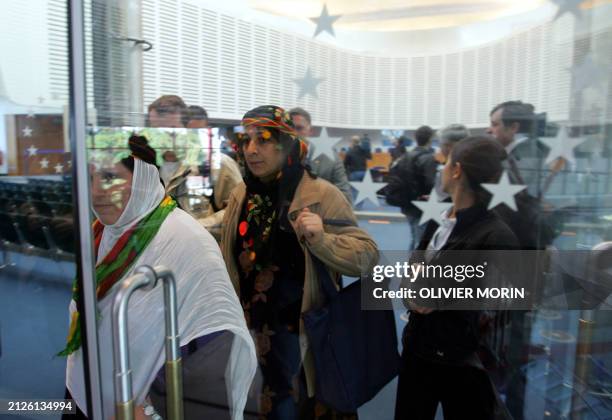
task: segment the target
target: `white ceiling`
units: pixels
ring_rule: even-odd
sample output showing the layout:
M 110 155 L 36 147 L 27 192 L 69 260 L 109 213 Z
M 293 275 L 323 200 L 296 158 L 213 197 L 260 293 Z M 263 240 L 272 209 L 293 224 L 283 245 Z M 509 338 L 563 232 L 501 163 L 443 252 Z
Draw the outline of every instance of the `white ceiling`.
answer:
M 532 11 L 550 2 L 546 0 L 388 0 L 328 0 L 326 4 L 330 15 L 342 15 L 334 24 L 335 28 L 354 31 L 392 31 L 423 30 L 450 27 L 494 20 Z M 307 21 L 312 17 L 318 17 L 321 13 L 323 2 L 316 0 L 248 0 L 248 4 L 254 9 L 280 16 L 294 18 Z

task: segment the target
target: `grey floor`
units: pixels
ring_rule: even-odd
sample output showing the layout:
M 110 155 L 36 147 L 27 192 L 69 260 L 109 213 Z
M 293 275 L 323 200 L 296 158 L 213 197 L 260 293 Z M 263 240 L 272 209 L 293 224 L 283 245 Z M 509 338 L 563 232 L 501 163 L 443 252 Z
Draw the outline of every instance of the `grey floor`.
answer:
M 63 348 L 68 320 L 67 315 L 68 303 L 70 299 L 71 280 L 74 276 L 75 269 L 73 264 L 34 257 L 26 257 L 15 254 L 10 257 L 15 266 L 0 269 L 0 398 L 28 398 L 49 399 L 64 398 L 65 359 L 54 355 Z M 48 420 L 60 416 L 45 416 Z M 6 414 L 0 418 L 12 418 Z M 13 418 L 28 418 L 19 416 Z

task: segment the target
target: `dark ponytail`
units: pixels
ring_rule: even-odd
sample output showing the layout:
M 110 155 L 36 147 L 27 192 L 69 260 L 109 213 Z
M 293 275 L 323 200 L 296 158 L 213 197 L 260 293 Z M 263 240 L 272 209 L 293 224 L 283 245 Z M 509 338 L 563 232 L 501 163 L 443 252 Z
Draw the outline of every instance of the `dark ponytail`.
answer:
M 476 197 L 476 201 L 478 205 L 485 205 L 490 199 L 490 193 L 481 186 L 482 183 L 494 183 L 498 182 L 503 170 L 502 162 L 507 158 L 506 152 L 502 146 L 492 138 L 484 136 L 470 136 L 456 143 L 451 152 L 451 164 L 460 163 L 467 180 L 470 188 L 474 193 Z
M 128 146 L 131 152 L 131 155 L 121 160 L 122 164 L 133 173 L 134 169 L 134 158 L 138 158 L 145 162 L 153 165 L 157 167 L 156 160 L 156 151 L 148 145 L 148 140 L 144 136 L 132 134 L 128 141 Z

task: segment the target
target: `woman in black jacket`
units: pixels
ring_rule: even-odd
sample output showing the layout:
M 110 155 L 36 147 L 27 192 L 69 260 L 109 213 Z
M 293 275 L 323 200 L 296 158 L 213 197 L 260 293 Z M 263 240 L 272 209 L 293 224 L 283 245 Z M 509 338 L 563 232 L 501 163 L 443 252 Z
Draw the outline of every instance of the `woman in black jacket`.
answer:
M 442 404 L 445 419 L 491 419 L 494 415 L 496 398 L 492 385 L 476 354 L 479 341 L 479 311 L 451 310 L 436 310 L 419 306 L 413 302 L 408 302 L 410 309 L 409 321 L 403 332 L 402 368 L 399 376 L 395 420 L 434 419 L 438 404 Z M 443 217 L 442 225 L 430 222 L 416 251 L 411 258 L 412 262 L 421 261 L 420 256 L 428 265 L 449 264 L 457 254 L 452 251 L 498 250 L 517 249 L 518 245 L 516 237 L 504 222 L 494 213 L 487 210 L 489 195 L 480 184 L 497 182 L 502 172 L 502 162 L 506 155 L 504 149 L 496 142 L 486 137 L 473 136 L 456 143 L 442 173 L 442 187 L 452 198 L 453 205 Z M 469 264 L 474 261 L 461 260 L 461 264 Z

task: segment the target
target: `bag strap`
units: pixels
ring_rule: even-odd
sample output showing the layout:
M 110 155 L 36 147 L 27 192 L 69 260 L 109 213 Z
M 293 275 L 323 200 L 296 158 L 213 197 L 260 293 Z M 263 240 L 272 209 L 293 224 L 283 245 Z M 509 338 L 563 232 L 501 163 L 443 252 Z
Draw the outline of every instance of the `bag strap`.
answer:
M 317 257 L 312 253 L 310 253 L 311 258 L 315 266 L 317 277 L 321 286 L 324 295 L 326 300 L 330 300 L 334 298 L 338 293 L 334 283 L 324 263 Z
M 353 221 L 349 219 L 323 219 L 322 222 L 325 225 L 335 226 L 340 227 L 344 227 L 357 226 L 357 224 Z
M 309 252 L 311 258 L 314 264 L 320 284 L 326 299 L 329 300 L 334 298 L 339 293 L 335 286 L 335 283 L 331 277 L 327 268 L 323 262 L 311 252 Z M 356 226 L 355 222 L 349 219 L 323 219 L 323 224 L 326 225 L 341 227 Z

